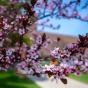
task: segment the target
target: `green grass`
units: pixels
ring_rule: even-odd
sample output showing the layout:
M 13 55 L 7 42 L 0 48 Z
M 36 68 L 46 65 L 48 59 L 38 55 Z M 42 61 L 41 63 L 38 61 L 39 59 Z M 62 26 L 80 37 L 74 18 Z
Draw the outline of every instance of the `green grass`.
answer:
M 13 71 L 9 71 L 9 72 L 4 73 L 6 72 L 0 72 L 0 88 L 41 88 L 31 80 L 27 79 L 29 78 L 26 78 L 22 77 L 24 78 L 19 78 Z
M 48 61 L 42 61 L 42 65 L 44 66 L 45 64 L 48 65 L 51 63 Z
M 70 78 L 77 80 L 81 82 L 87 83 L 88 85 L 88 74 L 82 74 L 82 76 L 75 76 L 73 73 L 72 75 L 71 73 Z

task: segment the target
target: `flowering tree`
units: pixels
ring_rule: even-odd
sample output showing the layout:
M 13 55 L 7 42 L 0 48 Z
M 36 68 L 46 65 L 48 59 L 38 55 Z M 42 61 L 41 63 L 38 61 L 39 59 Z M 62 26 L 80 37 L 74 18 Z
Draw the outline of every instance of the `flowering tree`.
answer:
M 50 20 L 48 19 L 39 23 L 38 24 L 38 20 L 48 17 L 56 17 L 58 20 L 62 18 L 70 19 L 78 19 L 82 21 L 88 22 L 88 15 L 87 15 L 84 17 L 78 12 L 84 9 L 87 10 L 88 8 L 88 2 L 81 6 L 82 1 L 80 0 L 68 0 L 68 2 L 65 2 L 65 0 L 28 0 L 24 2 L 20 2 L 19 0 L 1 0 L 0 3 L 1 3 L 0 8 L 0 70 L 6 71 L 10 68 L 16 67 L 16 70 L 24 70 L 26 73 L 27 74 L 35 75 L 39 77 L 43 76 L 47 74 L 49 77 L 53 76 L 52 81 L 55 79 L 59 79 L 65 84 L 67 84 L 67 80 L 66 80 L 65 76 L 69 76 L 72 72 L 73 73 L 77 76 L 80 76 L 83 72 L 83 74 L 87 74 L 88 72 L 88 57 L 86 52 L 85 52 L 88 47 L 88 34 L 85 35 L 87 36 L 83 36 L 79 35 L 79 40 L 75 43 L 69 44 L 62 49 L 64 50 L 59 50 L 58 46 L 57 49 L 55 46 L 54 50 L 50 50 L 50 52 L 49 56 L 52 61 L 57 61 L 57 65 L 49 65 L 42 66 L 41 61 L 41 49 L 46 48 L 47 48 L 51 41 L 49 38 L 47 38 L 45 33 L 42 35 L 37 34 L 36 30 L 33 30 L 29 28 L 29 26 L 35 23 L 37 25 L 46 26 L 51 28 L 59 28 L 59 26 L 55 27 L 51 24 L 49 25 L 46 23 Z M 25 35 L 28 32 L 34 36 L 29 36 L 30 38 L 31 39 L 26 38 Z M 24 51 L 25 56 L 22 56 L 23 54 Z

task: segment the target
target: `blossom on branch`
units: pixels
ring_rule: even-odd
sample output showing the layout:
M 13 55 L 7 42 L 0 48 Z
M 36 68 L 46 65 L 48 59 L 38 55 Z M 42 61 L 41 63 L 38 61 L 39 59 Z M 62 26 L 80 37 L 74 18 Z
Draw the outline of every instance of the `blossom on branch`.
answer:
M 49 27 L 55 29 L 61 28 L 60 27 L 59 23 L 57 27 L 55 27 L 50 23 L 51 24 L 47 23 L 51 20 L 49 18 L 43 21 L 38 22 L 38 20 L 40 20 L 47 17 L 52 17 L 50 18 L 56 17 L 58 20 L 64 18 L 71 19 L 69 18 L 78 19 L 82 21 L 87 22 L 88 22 L 88 16 L 87 14 L 84 18 L 79 12 L 79 8 L 80 10 L 87 9 L 88 7 L 88 2 L 86 2 L 86 4 L 80 7 L 81 0 L 71 0 L 67 2 L 69 3 L 64 3 L 63 0 L 30 0 L 30 2 L 24 2 L 22 3 L 18 0 L 8 0 L 4 6 L 3 2 L 5 1 L 1 0 L 2 4 L 1 6 L 0 4 L 0 71 L 6 71 L 10 68 L 11 68 L 15 67 L 17 71 L 25 71 L 25 74 L 30 74 L 34 76 L 40 77 L 48 75 L 48 77 L 52 77 L 52 82 L 55 78 L 56 82 L 57 82 L 59 78 L 64 84 L 67 84 L 67 80 L 65 77 L 70 75 L 72 73 L 77 76 L 81 76 L 81 74 L 87 74 L 88 72 L 88 53 L 87 55 L 86 50 L 88 47 L 88 34 L 86 34 L 86 36 L 79 35 L 79 40 L 75 43 L 67 44 L 69 45 L 65 46 L 64 47 L 61 51 L 59 47 L 59 46 L 54 48 L 53 50 L 50 50 L 50 52 L 48 55 L 49 58 L 52 63 L 49 64 L 51 65 L 43 65 L 42 62 L 43 58 L 42 54 L 42 50 L 44 49 L 48 50 L 48 47 L 51 42 L 52 42 L 48 36 L 44 33 L 42 35 L 37 33 L 36 29 L 33 29 L 28 26 L 30 26 L 36 23 L 37 26 Z M 62 39 L 58 38 L 57 37 L 56 41 L 60 41 Z M 25 38 L 25 36 L 28 32 L 28 37 L 26 36 Z

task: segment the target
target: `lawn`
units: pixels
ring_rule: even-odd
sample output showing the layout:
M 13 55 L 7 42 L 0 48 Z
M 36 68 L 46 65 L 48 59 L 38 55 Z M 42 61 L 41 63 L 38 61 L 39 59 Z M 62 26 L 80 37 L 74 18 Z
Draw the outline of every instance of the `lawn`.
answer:
M 82 76 L 81 77 L 77 76 L 76 77 L 73 73 L 72 75 L 71 73 L 70 78 L 77 80 L 81 82 L 87 83 L 88 85 L 88 74 L 82 74 Z
M 44 66 L 45 64 L 48 65 L 50 64 L 50 61 L 42 61 L 42 65 Z
M 7 71 L 9 72 L 4 73 L 6 72 L 0 72 L 0 88 L 41 88 L 31 80 L 30 80 L 27 78 L 23 77 L 21 78 L 16 75 L 15 72 L 11 71 Z

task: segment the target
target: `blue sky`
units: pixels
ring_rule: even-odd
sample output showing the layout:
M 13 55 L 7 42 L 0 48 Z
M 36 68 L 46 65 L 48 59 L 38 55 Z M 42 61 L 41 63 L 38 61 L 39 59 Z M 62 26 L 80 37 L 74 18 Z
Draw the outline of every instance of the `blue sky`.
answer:
M 78 36 L 78 34 L 85 35 L 87 32 L 88 34 L 88 22 L 84 22 L 79 20 L 73 19 L 68 20 L 66 19 L 57 20 L 55 19 L 51 19 L 51 23 L 53 23 L 53 25 L 57 25 L 60 24 L 61 25 L 59 29 L 58 30 L 54 30 L 46 27 L 43 31 L 45 32 L 57 34 L 62 34 L 74 36 Z M 39 27 L 39 29 L 40 29 L 40 28 Z
M 73 19 L 67 20 L 69 19 L 63 19 L 59 20 L 54 18 L 52 19 L 51 19 L 49 23 L 51 23 L 55 26 L 58 26 L 56 25 L 60 24 L 60 28 L 57 30 L 55 30 L 45 27 L 44 30 L 41 29 L 43 28 L 39 27 L 36 29 L 41 30 L 42 30 L 42 31 L 50 33 L 59 34 L 69 35 L 74 36 L 78 36 L 78 34 L 85 35 L 87 32 L 88 34 L 88 22 L 84 22 L 79 20 Z M 85 10 L 83 10 L 78 13 L 82 14 L 82 16 L 86 16 L 84 15 L 88 14 L 88 8 Z M 78 6 L 83 6 L 87 1 L 88 3 L 88 0 L 81 0 L 81 4 Z M 66 2 L 70 0 L 62 0 L 66 3 Z M 24 1 L 26 0 L 22 0 Z
M 49 28 L 46 27 L 43 31 L 45 32 L 57 34 L 62 34 L 74 36 L 78 36 L 78 34 L 85 35 L 87 32 L 88 34 L 88 22 L 84 22 L 76 19 L 72 19 L 68 20 L 69 19 L 63 19 L 59 20 L 55 18 L 51 19 L 49 23 L 51 23 L 55 26 L 57 26 L 59 23 L 61 25 L 59 29 L 57 30 L 53 30 Z M 83 10 L 79 12 L 83 17 L 88 14 L 88 8 L 85 10 Z M 85 4 L 86 1 L 88 1 L 88 0 L 82 0 L 81 0 L 82 2 L 81 3 L 81 7 L 84 3 Z M 41 27 L 38 27 L 39 30 L 41 30 Z

